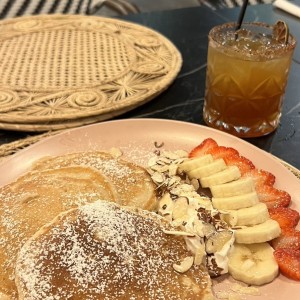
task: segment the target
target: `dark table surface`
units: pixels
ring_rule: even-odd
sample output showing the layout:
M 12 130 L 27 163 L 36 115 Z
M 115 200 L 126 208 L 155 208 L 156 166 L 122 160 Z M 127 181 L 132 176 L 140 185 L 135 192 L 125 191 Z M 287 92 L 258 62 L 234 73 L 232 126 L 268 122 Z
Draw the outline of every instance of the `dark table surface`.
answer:
M 180 73 L 169 89 L 150 102 L 119 117 L 117 119 L 132 118 L 159 118 L 185 121 L 204 125 L 202 114 L 205 82 L 207 46 L 207 36 L 210 29 L 217 24 L 237 20 L 240 8 L 214 10 L 204 7 L 199 7 L 175 10 L 145 13 L 123 17 L 123 19 L 138 23 L 154 29 L 166 36 L 176 45 L 183 57 L 183 65 Z M 300 46 L 298 45 L 295 51 L 289 78 L 280 125 L 274 133 L 264 137 L 247 139 L 247 141 L 267 151 L 300 169 Z M 248 7 L 245 17 L 245 21 L 263 21 L 269 23 L 274 23 L 279 19 L 286 21 L 290 28 L 291 33 L 300 41 L 300 19 L 287 14 L 275 8 L 271 5 L 255 5 Z M 30 135 L 30 133 L 7 131 L 0 131 L 0 145 Z
M 183 64 L 181 72 L 171 87 L 165 92 L 149 103 L 122 116 L 120 118 L 148 117 L 169 119 L 186 121 L 198 124 L 204 125 L 202 113 L 204 97 L 207 47 L 208 43 L 207 37 L 209 30 L 214 26 L 226 22 L 237 20 L 240 8 L 214 10 L 204 7 L 149 13 L 127 16 L 125 19 L 153 28 L 166 36 L 177 46 L 183 57 Z M 280 125 L 276 131 L 264 137 L 247 139 L 247 141 L 267 151 L 300 169 L 300 44 L 295 50 L 289 77 Z M 263 21 L 269 23 L 274 23 L 279 19 L 286 21 L 292 34 L 300 41 L 300 19 L 290 15 L 269 5 L 256 5 L 247 7 L 245 21 Z

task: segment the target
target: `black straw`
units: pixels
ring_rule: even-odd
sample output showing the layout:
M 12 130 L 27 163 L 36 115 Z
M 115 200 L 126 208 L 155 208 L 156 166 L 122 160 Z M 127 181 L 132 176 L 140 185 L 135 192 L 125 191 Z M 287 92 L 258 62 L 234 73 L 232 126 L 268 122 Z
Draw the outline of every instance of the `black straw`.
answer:
M 241 27 L 241 25 L 243 21 L 245 13 L 248 3 L 249 0 L 244 0 L 243 3 L 243 4 L 240 11 L 237 24 L 236 29 L 236 31 L 240 29 Z

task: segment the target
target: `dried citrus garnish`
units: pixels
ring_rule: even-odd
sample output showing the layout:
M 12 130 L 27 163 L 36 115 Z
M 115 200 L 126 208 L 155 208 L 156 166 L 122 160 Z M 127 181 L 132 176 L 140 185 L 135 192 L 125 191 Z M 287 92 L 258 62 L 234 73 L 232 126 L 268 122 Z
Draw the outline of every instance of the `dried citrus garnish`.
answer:
M 284 21 L 280 20 L 276 22 L 276 23 L 273 27 L 273 38 L 277 41 L 282 44 L 286 44 L 288 43 L 289 35 L 289 30 L 288 26 Z

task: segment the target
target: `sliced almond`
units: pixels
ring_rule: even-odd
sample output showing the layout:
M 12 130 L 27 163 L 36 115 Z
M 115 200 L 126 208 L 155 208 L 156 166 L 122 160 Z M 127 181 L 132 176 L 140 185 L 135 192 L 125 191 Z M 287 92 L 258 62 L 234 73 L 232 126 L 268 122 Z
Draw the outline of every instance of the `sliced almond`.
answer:
M 189 192 L 194 191 L 194 187 L 192 185 L 188 184 L 181 184 L 181 186 L 180 187 L 183 192 Z
M 162 151 L 162 156 L 170 159 L 173 160 L 180 158 L 179 155 L 174 152 L 168 151 Z
M 203 263 L 205 256 L 206 258 L 205 245 L 203 244 L 202 243 L 201 247 L 198 248 L 195 254 L 194 260 L 194 264 L 197 265 L 201 265 Z
M 185 197 L 181 197 L 177 199 L 174 204 L 172 216 L 174 220 L 181 218 L 185 215 L 187 214 L 188 204 L 188 199 Z
M 164 166 L 157 165 L 153 165 L 155 166 L 151 166 L 151 169 L 160 173 L 163 173 L 168 171 L 169 167 L 168 165 L 162 165 Z
M 155 155 L 154 157 L 151 157 L 148 162 L 148 167 L 152 167 L 152 166 L 156 165 L 156 163 L 158 159 Z
M 163 165 L 169 164 L 173 161 L 166 157 L 160 157 L 158 161 L 156 162 L 159 164 L 165 164 Z
M 194 258 L 191 256 L 189 256 L 185 258 L 179 263 L 181 264 L 173 264 L 173 266 L 174 270 L 180 273 L 182 273 L 186 272 L 193 266 Z
M 162 176 L 164 175 L 158 172 L 155 172 L 151 177 L 154 182 L 159 184 L 164 182 L 165 178 L 166 177 Z
M 176 165 L 171 164 L 169 167 L 169 176 L 175 176 L 177 173 L 178 166 Z
M 194 235 L 194 234 L 187 232 L 183 231 L 169 230 L 164 230 L 162 231 L 166 234 L 172 235 L 183 236 L 189 236 L 193 237 Z
M 171 178 L 170 178 L 168 182 L 168 186 L 171 188 L 173 186 L 175 186 L 179 184 L 180 182 L 180 177 L 176 176 L 175 176 Z
M 210 235 L 206 242 L 206 252 L 210 254 L 213 253 L 215 253 L 222 250 L 223 246 L 232 238 L 233 234 L 233 232 L 228 230 L 224 230 L 224 231 L 215 232 L 214 234 Z

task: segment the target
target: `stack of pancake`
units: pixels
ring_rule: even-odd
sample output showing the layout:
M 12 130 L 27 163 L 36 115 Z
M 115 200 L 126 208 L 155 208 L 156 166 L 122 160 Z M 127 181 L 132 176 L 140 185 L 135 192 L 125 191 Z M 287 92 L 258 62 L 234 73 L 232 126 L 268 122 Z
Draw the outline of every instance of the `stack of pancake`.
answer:
M 182 237 L 165 233 L 171 226 L 150 210 L 155 210 L 157 202 L 154 185 L 146 169 L 106 153 L 94 151 L 68 154 L 55 157 L 48 157 L 38 161 L 28 173 L 0 189 L 0 299 L 162 299 L 212 299 L 210 278 L 203 266 L 194 266 L 182 274 L 175 271 L 172 265 L 191 255 L 186 249 L 185 243 Z

